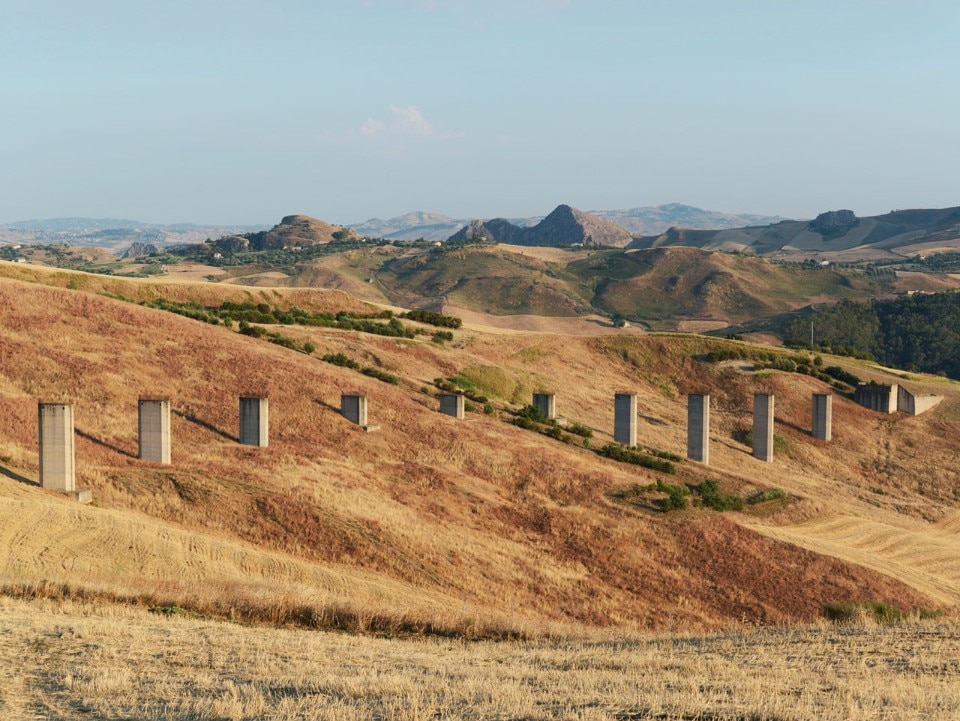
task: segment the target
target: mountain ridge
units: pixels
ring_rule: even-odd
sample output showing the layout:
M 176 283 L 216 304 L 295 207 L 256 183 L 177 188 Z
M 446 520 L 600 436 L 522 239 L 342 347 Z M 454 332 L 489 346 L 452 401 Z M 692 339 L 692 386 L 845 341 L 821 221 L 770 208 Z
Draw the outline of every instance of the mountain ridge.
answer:
M 670 203 L 661 205 L 612 210 L 591 210 L 585 212 L 616 224 L 636 235 L 658 234 L 675 225 L 703 229 L 717 229 L 743 227 L 749 225 L 773 223 L 784 219 L 780 216 L 770 216 L 754 214 L 736 214 L 706 210 L 679 203 Z M 397 240 L 444 240 L 475 220 L 488 221 L 494 218 L 456 218 L 440 213 L 424 211 L 413 211 L 387 220 L 376 218 L 346 226 L 368 237 L 380 237 Z M 542 221 L 547 216 L 506 217 L 511 224 L 522 227 L 530 227 Z
M 562 247 L 568 246 L 607 247 L 626 247 L 634 240 L 629 232 L 617 225 L 562 203 L 540 222 L 531 227 L 520 227 L 503 218 L 499 218 L 488 221 L 475 221 L 448 238 L 451 242 L 480 240 L 505 243 L 513 245 Z

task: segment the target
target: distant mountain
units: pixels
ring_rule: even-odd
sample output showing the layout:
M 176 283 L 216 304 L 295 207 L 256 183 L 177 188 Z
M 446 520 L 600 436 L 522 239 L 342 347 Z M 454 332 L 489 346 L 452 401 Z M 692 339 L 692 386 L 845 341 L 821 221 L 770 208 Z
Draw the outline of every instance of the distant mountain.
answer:
M 738 215 L 705 210 L 677 203 L 621 210 L 588 211 L 593 215 L 618 225 L 635 235 L 653 235 L 661 233 L 673 226 L 698 229 L 715 229 L 736 228 L 751 225 L 762 225 L 782 221 L 782 217 L 745 214 Z M 348 227 L 367 237 L 379 237 L 398 240 L 443 240 L 471 223 L 471 219 L 459 219 L 438 213 L 415 211 L 387 220 L 375 218 Z M 545 216 L 532 216 L 505 219 L 517 227 L 533 227 L 543 220 Z
M 459 220 L 439 213 L 415 211 L 387 220 L 372 218 L 363 223 L 348 225 L 347 227 L 366 237 L 406 240 L 414 240 L 422 238 L 426 240 L 443 240 L 467 224 L 467 221 Z
M 207 238 L 213 238 L 263 230 L 268 226 L 219 225 L 198 225 L 190 223 L 165 224 L 154 224 L 128 219 L 74 217 L 20 221 L 0 226 L 0 243 L 51 244 L 66 244 L 75 246 L 96 247 L 119 252 L 135 243 L 153 244 L 161 248 L 180 244 L 201 242 Z
M 730 214 L 706 210 L 677 203 L 664 204 L 666 205 L 642 207 L 624 210 L 590 211 L 596 216 L 619 225 L 635 235 L 651 235 L 661 233 L 673 226 L 695 229 L 722 229 L 771 224 L 785 220 L 781 217 L 750 214 Z
M 517 245 L 540 246 L 568 246 L 575 245 L 613 247 L 625 247 L 634 240 L 629 232 L 617 225 L 567 205 L 560 205 L 540 222 L 531 227 L 520 227 L 504 219 L 496 219 L 489 221 L 474 221 L 450 237 L 450 241 L 467 240 L 485 240 Z
M 878 216 L 859 218 L 850 210 L 826 211 L 811 221 L 784 221 L 771 225 L 719 230 L 696 230 L 674 227 L 655 236 L 640 237 L 630 245 L 634 248 L 653 248 L 673 246 L 687 246 L 731 252 L 744 252 L 790 258 L 815 257 L 835 261 L 873 260 L 947 250 L 960 250 L 960 207 L 953 208 L 901 210 Z
M 355 231 L 304 215 L 291 215 L 283 217 L 279 223 L 269 230 L 257 232 L 223 237 L 214 241 L 214 248 L 230 252 L 255 251 L 297 247 L 328 243 L 334 240 L 360 237 Z

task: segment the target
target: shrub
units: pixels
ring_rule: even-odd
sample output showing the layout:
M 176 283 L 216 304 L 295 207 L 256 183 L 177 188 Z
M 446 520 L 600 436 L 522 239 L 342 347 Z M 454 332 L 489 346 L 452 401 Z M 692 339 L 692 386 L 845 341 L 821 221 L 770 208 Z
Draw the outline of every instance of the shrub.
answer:
M 380 370 L 380 369 L 373 367 L 366 367 L 361 370 L 363 374 L 387 383 L 398 385 L 400 379 L 394 375 Z
M 682 485 L 676 484 L 666 484 L 658 479 L 656 486 L 656 490 L 667 494 L 663 507 L 665 511 L 677 510 L 685 508 L 688 506 L 689 489 Z
M 747 503 L 753 505 L 772 500 L 783 499 L 787 497 L 787 493 L 782 488 L 773 488 L 761 491 L 758 491 L 747 498 Z
M 743 509 L 744 505 L 743 501 L 740 497 L 733 495 L 725 495 L 720 492 L 719 484 L 713 480 L 706 480 L 700 484 L 698 491 L 701 498 L 701 502 L 703 506 L 714 510 L 721 511 L 734 510 L 739 511 Z
M 860 383 L 861 379 L 854 374 L 838 366 L 830 366 L 823 369 L 823 373 L 841 382 L 854 387 Z
M 297 349 L 297 344 L 294 339 L 278 333 L 269 333 L 268 331 L 267 335 L 269 342 L 276 344 L 289 349 Z
M 313 354 L 316 349 L 315 345 L 311 342 L 306 342 L 303 346 L 303 351 L 308 354 Z
M 655 458 L 647 454 L 630 450 L 618 444 L 608 444 L 598 451 L 599 455 L 621 462 L 636 465 L 653 470 L 672 475 L 676 473 L 676 467 L 669 461 Z
M 453 336 L 452 332 L 448 331 L 435 331 L 431 337 L 431 341 L 438 344 L 441 344 L 445 341 L 453 341 Z
M 401 317 L 418 322 L 436 326 L 456 329 L 460 328 L 462 324 L 462 320 L 456 317 L 443 315 L 432 311 L 424 310 L 413 310 L 401 315 Z
M 248 324 L 244 327 L 241 326 L 240 333 L 244 335 L 256 338 L 261 338 L 267 335 L 266 329 L 261 326 L 252 326 Z
M 322 357 L 323 361 L 339 366 L 359 370 L 361 366 L 359 362 L 342 353 L 337 353 L 335 354 L 327 354 Z
M 492 404 L 488 402 L 484 404 L 483 409 L 484 414 L 490 415 L 494 413 L 494 408 Z
M 535 406 L 531 405 L 526 405 L 515 414 L 519 417 L 524 418 L 536 423 L 545 424 L 549 422 L 549 420 L 541 410 Z
M 567 431 L 575 435 L 580 436 L 586 440 L 592 438 L 593 433 L 592 429 L 579 423 L 575 422 L 567 426 Z
M 855 620 L 861 618 L 868 618 L 880 623 L 892 623 L 902 621 L 905 615 L 903 611 L 885 602 L 872 601 L 864 602 L 834 602 L 825 604 L 823 608 L 823 616 L 831 621 L 840 622 Z M 925 609 L 921 609 L 921 614 Z

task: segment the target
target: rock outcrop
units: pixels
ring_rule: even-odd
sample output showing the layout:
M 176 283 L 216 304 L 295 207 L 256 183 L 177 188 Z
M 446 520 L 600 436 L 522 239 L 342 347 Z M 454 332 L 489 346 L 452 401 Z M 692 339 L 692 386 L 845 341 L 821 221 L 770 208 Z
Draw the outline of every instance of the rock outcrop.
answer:
M 352 230 L 330 224 L 322 220 L 303 215 L 290 215 L 282 218 L 279 224 L 267 231 L 225 237 L 213 242 L 218 250 L 230 252 L 255 251 L 291 248 L 327 243 L 336 240 L 343 240 L 357 238 L 357 234 Z
M 580 245 L 598 247 L 626 247 L 633 239 L 629 232 L 619 226 L 567 205 L 560 205 L 539 223 L 531 228 L 522 228 L 501 218 L 485 221 L 475 220 L 449 238 L 450 241 L 486 241 L 529 246 L 567 246 Z
M 844 209 L 843 210 L 829 211 L 819 214 L 809 225 L 810 229 L 824 236 L 839 236 L 844 234 L 854 227 L 858 226 L 860 221 L 852 210 Z
M 132 243 L 128 249 L 121 255 L 121 259 L 139 258 L 157 254 L 161 252 L 157 246 L 151 243 L 145 243 L 137 241 Z

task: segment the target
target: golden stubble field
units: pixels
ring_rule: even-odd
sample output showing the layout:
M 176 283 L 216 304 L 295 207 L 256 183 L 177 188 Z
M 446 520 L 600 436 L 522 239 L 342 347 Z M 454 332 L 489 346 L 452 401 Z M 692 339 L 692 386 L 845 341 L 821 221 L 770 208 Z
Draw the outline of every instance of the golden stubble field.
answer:
M 445 345 L 312 328 L 284 328 L 283 333 L 318 346 L 315 356 L 337 351 L 402 377 L 397 387 L 234 332 L 99 295 L 217 302 L 244 299 L 330 310 L 365 307 L 344 292 L 138 283 L 69 273 L 13 268 L 0 283 L 0 404 L 0 537 L 4 546 L 0 577 L 8 594 L 91 597 L 137 605 L 180 604 L 212 617 L 391 632 L 450 632 L 489 636 L 563 637 L 573 628 L 691 630 L 814 621 L 828 601 L 882 600 L 904 607 L 953 608 L 959 599 L 956 475 L 958 404 L 956 385 L 918 377 L 915 386 L 942 389 L 949 399 L 923 418 L 881 417 L 838 398 L 835 408 L 835 441 L 827 446 L 809 439 L 810 394 L 824 387 L 809 377 L 777 373 L 758 376 L 697 361 L 699 354 L 724 343 L 692 336 L 567 336 L 548 333 L 505 333 L 470 325 Z M 613 391 L 628 388 L 638 392 L 641 443 L 675 453 L 685 453 L 686 393 L 709 389 L 714 396 L 712 466 L 683 463 L 675 480 L 695 484 L 712 477 L 737 494 L 777 486 L 790 493 L 788 500 L 725 515 L 698 508 L 667 515 L 617 502 L 613 491 L 655 481 L 656 475 L 508 425 L 500 414 L 471 413 L 464 423 L 437 414 L 432 378 L 468 374 L 500 408 L 527 402 L 533 389 L 557 390 L 561 414 L 595 428 L 594 449 L 610 441 Z M 65 399 L 76 404 L 78 481 L 94 491 L 96 506 L 83 509 L 36 487 L 36 400 Z M 174 464 L 166 467 L 139 462 L 136 455 L 136 400 L 139 395 L 170 395 L 174 404 Z M 776 392 L 779 425 L 786 448 L 772 465 L 753 460 L 739 434 L 749 428 L 752 392 Z M 271 400 L 271 447 L 262 451 L 237 446 L 237 394 L 267 391 Z M 341 389 L 367 392 L 377 433 L 365 434 L 336 413 Z M 916 553 L 900 553 L 901 538 L 908 538 Z
M 385 639 L 297 630 L 259 628 L 67 602 L 0 600 L 0 719 L 121 719 L 388 719 L 416 721 L 431 719 L 658 719 L 773 720 L 846 719 L 850 721 L 955 719 L 960 703 L 960 629 L 955 622 L 912 622 L 880 627 L 865 623 L 842 626 L 821 625 L 734 632 L 704 636 L 677 634 L 639 636 L 608 633 L 590 640 L 515 642 L 467 642 L 443 639 Z

